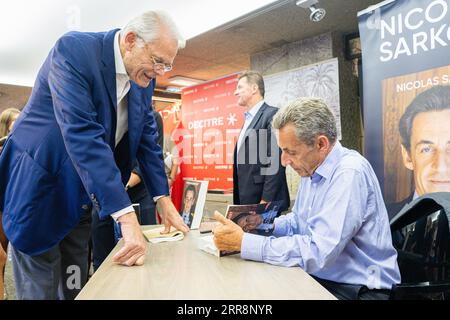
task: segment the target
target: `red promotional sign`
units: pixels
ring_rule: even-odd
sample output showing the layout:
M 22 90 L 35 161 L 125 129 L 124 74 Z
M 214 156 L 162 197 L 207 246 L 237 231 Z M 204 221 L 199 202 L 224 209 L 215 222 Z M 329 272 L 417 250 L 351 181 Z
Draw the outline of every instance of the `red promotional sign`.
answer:
M 163 126 L 164 136 L 171 136 L 176 128 L 177 128 L 181 120 L 180 104 L 178 103 L 174 103 L 174 104 L 166 106 L 166 107 L 160 109 L 159 112 L 162 118 L 163 122 Z
M 178 145 L 182 159 L 181 169 L 185 178 L 209 181 L 209 189 L 231 190 L 233 186 L 232 171 L 234 148 L 244 121 L 244 115 L 245 108 L 237 105 L 237 99 L 234 95 L 238 79 L 238 73 L 230 76 L 195 86 L 187 88 L 182 91 L 181 126 L 174 133 L 174 140 L 178 141 Z

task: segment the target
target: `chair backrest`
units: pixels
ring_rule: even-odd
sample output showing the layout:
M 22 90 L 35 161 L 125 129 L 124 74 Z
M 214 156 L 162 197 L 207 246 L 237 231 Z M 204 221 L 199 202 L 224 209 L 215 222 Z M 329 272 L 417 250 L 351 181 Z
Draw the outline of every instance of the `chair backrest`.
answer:
M 401 219 L 397 219 L 391 223 L 391 229 L 393 236 L 393 242 L 398 252 L 398 262 L 402 279 L 402 283 L 394 289 L 398 292 L 405 289 L 410 297 L 431 297 L 435 294 L 440 295 L 450 294 L 450 234 L 449 219 L 446 210 L 435 201 L 428 199 L 417 206 L 411 208 L 403 213 Z

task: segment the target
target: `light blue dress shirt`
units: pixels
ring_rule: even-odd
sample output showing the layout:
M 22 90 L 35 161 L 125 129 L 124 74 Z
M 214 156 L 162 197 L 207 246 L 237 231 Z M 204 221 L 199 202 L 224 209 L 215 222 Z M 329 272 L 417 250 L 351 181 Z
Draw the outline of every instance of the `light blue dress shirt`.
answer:
M 256 115 L 257 113 L 264 103 L 264 100 L 262 100 L 256 104 L 250 110 L 245 112 L 244 115 L 245 120 L 239 136 L 237 145 L 239 149 L 243 141 L 245 134 L 253 119 Z
M 284 266 L 299 266 L 307 272 L 322 279 L 348 284 L 365 285 L 371 289 L 391 289 L 392 285 L 400 282 L 400 275 L 397 263 L 397 253 L 392 244 L 388 216 L 377 178 L 369 162 L 357 152 L 345 148 L 337 141 L 329 154 L 311 177 L 302 178 L 301 185 L 297 193 L 293 212 L 275 219 L 273 236 L 267 237 L 245 233 L 242 241 L 241 254 L 242 258 Z

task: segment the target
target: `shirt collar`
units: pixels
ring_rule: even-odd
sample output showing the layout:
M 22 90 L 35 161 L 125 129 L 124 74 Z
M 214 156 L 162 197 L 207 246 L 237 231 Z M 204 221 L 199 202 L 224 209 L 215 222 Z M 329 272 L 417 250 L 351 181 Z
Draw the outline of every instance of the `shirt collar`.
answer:
M 244 113 L 246 120 L 248 119 L 252 119 L 257 113 L 264 103 L 264 100 L 262 100 L 256 104 L 249 110 Z
M 320 166 L 319 166 L 311 177 L 312 181 L 313 180 L 317 179 L 317 176 L 323 177 L 326 179 L 330 178 L 331 175 L 334 170 L 334 169 L 342 157 L 343 149 L 343 148 L 339 141 L 337 140 L 334 145 L 331 151 L 327 156 Z
M 126 71 L 122 56 L 120 51 L 119 40 L 119 35 L 120 31 L 117 31 L 115 35 L 114 42 L 114 49 L 115 65 L 116 75 L 118 74 L 125 75 L 129 80 L 129 77 Z

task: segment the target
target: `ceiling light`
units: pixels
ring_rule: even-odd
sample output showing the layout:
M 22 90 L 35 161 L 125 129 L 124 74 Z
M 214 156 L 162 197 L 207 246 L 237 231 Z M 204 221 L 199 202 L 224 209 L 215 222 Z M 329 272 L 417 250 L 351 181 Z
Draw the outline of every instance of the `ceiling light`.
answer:
M 187 87 L 203 83 L 205 81 L 197 79 L 196 79 L 180 76 L 175 76 L 168 79 L 170 84 L 182 87 Z
M 322 20 L 325 16 L 326 14 L 326 10 L 322 8 L 317 8 L 316 5 L 318 2 L 318 0 L 297 0 L 296 3 L 297 6 L 307 9 L 308 9 L 308 7 L 311 12 L 310 16 L 310 20 L 314 22 L 318 22 Z
M 179 87 L 172 86 L 168 86 L 165 91 L 173 93 L 179 93 L 181 92 L 181 88 Z

